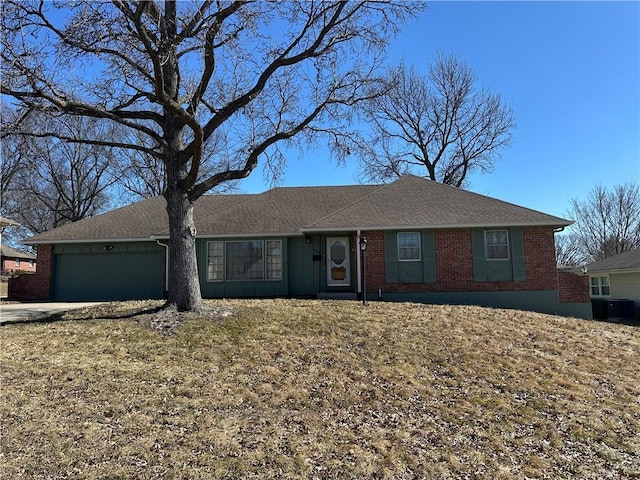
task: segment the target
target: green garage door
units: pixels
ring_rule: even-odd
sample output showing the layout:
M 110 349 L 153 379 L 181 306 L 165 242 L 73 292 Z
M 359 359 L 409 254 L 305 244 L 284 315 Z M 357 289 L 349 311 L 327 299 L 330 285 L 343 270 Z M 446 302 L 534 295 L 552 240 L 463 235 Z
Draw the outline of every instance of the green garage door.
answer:
M 137 251 L 139 252 L 71 253 L 62 253 L 54 255 L 53 298 L 57 301 L 100 301 L 142 299 L 158 299 L 163 297 L 164 267 L 163 251 Z

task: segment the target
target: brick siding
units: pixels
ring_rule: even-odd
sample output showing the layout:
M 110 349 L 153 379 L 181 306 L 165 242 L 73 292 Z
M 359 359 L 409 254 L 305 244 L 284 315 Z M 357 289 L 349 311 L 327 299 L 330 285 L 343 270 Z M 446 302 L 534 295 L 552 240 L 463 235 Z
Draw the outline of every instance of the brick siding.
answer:
M 578 275 L 571 272 L 563 271 L 558 271 L 558 281 L 559 299 L 561 303 L 585 303 L 590 302 L 589 281 L 589 277 L 585 275 Z
M 361 233 L 368 238 L 366 279 L 368 290 L 374 291 L 380 288 L 385 292 L 397 293 L 422 292 L 504 291 L 558 290 L 558 278 L 556 274 L 554 232 L 552 228 L 524 228 L 524 241 L 526 281 L 506 281 L 478 282 L 473 279 L 473 268 L 472 231 L 468 229 L 443 229 L 435 230 L 435 248 L 437 281 L 432 283 L 386 283 L 385 272 L 384 231 L 369 231 Z
M 2 269 L 3 274 L 12 274 L 17 271 L 20 272 L 29 272 L 31 273 L 36 271 L 36 260 L 22 259 L 18 260 L 13 258 L 3 258 L 2 265 L 1 271 Z
M 51 298 L 51 281 L 53 265 L 53 245 L 38 245 L 37 250 L 38 260 L 36 273 L 30 274 L 24 274 L 14 278 L 10 278 L 8 284 L 8 298 L 11 300 L 26 301 L 49 301 Z

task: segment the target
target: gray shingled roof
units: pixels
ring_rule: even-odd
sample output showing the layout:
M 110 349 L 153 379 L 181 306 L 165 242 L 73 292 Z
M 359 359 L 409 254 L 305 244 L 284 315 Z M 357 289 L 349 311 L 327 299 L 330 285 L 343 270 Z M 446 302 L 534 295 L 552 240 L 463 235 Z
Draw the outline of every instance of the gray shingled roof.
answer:
M 382 187 L 371 194 L 344 208 L 309 225 L 307 230 L 335 230 L 343 228 L 355 227 L 363 229 L 471 227 L 492 226 L 568 226 L 570 221 L 488 197 L 411 175 L 406 175 L 396 181 Z
M 23 243 L 28 244 L 36 244 L 97 241 L 107 240 L 116 241 L 133 241 L 146 240 L 167 230 L 168 224 L 165 199 L 161 196 L 156 196 L 109 212 L 68 224 L 32 237 Z M 217 211 L 226 209 L 231 205 L 244 201 L 253 195 L 212 195 L 202 197 L 196 204 L 194 216 L 197 226 L 201 217 L 206 217 Z
M 587 272 L 596 272 L 613 271 L 622 270 L 640 270 L 640 248 L 638 249 L 630 250 L 617 255 L 600 260 L 587 265 L 586 264 Z
M 32 260 L 36 260 L 36 255 L 30 252 L 21 251 L 6 245 L 0 245 L 0 256 L 4 257 L 13 258 L 25 259 Z
M 196 202 L 194 216 L 199 237 L 225 236 L 298 235 L 302 232 L 366 229 L 429 228 L 490 226 L 550 226 L 557 227 L 569 225 L 570 221 L 488 197 L 413 176 L 407 175 L 390 184 L 312 187 L 288 187 L 276 188 L 258 195 L 220 195 L 204 196 Z M 49 231 L 28 239 L 27 244 L 112 240 L 143 240 L 169 237 L 164 198 L 156 197 L 141 202 Z
M 199 236 L 226 235 L 254 235 L 266 234 L 276 235 L 280 234 L 291 235 L 300 234 L 301 228 L 314 222 L 380 188 L 380 185 L 357 185 L 355 186 L 309 187 L 292 187 L 276 188 L 232 206 L 223 211 L 211 214 L 198 220 L 197 227 Z

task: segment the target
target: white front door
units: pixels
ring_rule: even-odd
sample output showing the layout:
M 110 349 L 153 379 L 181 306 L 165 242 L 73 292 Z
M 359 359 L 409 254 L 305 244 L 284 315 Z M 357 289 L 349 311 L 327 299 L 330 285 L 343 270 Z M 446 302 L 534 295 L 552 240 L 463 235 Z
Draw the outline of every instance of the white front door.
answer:
M 349 286 L 351 282 L 350 275 L 350 245 L 348 237 L 327 237 L 327 251 L 326 255 L 327 261 L 327 282 L 328 286 Z

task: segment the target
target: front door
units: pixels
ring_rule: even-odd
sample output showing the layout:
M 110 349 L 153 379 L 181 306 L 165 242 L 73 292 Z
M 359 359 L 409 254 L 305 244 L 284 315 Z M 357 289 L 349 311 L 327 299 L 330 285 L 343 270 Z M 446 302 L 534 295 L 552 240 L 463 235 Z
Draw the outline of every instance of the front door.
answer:
M 351 282 L 350 273 L 350 248 L 349 237 L 327 237 L 327 286 L 349 286 Z

